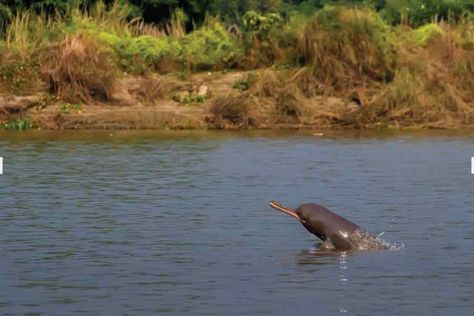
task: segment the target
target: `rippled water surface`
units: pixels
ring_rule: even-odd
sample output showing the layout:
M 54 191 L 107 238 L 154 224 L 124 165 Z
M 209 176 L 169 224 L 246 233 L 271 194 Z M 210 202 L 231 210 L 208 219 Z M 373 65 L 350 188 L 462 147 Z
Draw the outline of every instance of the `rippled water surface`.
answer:
M 319 138 L 311 134 L 227 133 L 64 133 L 0 133 L 0 156 L 4 157 L 4 174 L 0 176 L 0 314 L 68 315 L 73 314 L 102 315 L 182 314 L 205 315 L 284 315 L 308 313 L 315 315 L 474 315 L 474 175 L 470 175 L 470 157 L 474 155 L 474 137 L 467 135 L 417 134 L 379 135 L 325 135 Z M 318 241 L 293 219 L 269 208 L 268 201 L 274 199 L 294 207 L 305 202 L 318 202 L 375 233 L 384 232 L 383 238 L 403 249 L 377 252 L 324 253 L 317 250 Z

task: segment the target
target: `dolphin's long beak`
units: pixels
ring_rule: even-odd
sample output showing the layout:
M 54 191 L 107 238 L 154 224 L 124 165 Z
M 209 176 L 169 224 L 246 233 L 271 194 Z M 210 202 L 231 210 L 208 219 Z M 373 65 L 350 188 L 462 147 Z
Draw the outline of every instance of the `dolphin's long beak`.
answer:
M 270 204 L 271 207 L 282 212 L 287 214 L 295 218 L 300 221 L 301 221 L 300 217 L 298 215 L 295 210 L 289 208 L 275 201 L 271 201 Z

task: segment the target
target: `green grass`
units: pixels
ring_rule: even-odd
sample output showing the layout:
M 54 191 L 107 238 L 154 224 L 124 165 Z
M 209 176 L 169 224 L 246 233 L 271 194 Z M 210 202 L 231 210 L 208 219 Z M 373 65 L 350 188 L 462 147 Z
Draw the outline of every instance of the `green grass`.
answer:
M 81 111 L 82 108 L 80 104 L 74 103 L 76 104 L 72 104 L 64 102 L 60 105 L 60 109 L 61 113 L 68 114 L 72 111 L 76 111 L 77 112 Z
M 415 40 L 418 45 L 425 46 L 431 41 L 435 41 L 440 39 L 445 33 L 445 31 L 437 24 L 431 23 L 426 25 L 425 25 L 413 30 L 413 36 Z
M 241 79 L 234 83 L 233 88 L 242 91 L 246 91 L 250 88 L 252 84 L 255 79 L 254 75 L 251 73 L 249 73 L 246 77 Z
M 197 103 L 202 103 L 209 99 L 211 97 L 207 94 L 205 95 L 190 95 L 183 98 L 182 103 L 186 105 L 189 105 Z
M 27 130 L 33 128 L 33 124 L 27 119 L 23 118 L 19 118 L 8 122 L 2 125 L 4 129 L 13 130 L 20 130 L 18 131 Z

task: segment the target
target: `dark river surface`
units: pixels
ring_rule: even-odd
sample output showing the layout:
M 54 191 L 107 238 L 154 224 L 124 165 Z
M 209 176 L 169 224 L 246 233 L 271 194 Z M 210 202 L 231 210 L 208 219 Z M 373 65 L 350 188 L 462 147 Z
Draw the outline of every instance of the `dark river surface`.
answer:
M 394 133 L 388 134 L 330 133 L 317 137 L 310 132 L 269 133 L 188 132 L 56 133 L 39 132 L 17 133 L 1 132 L 0 137 L 0 154 L 4 159 L 3 173 L 0 177 L 0 315 L 154 315 L 159 314 L 188 315 L 340 315 L 474 315 L 474 177 L 471 173 L 470 157 L 474 155 L 474 136 L 464 133 Z M 392 245 L 392 250 L 373 252 L 324 253 L 318 250 L 318 240 L 293 219 L 270 208 L 267 203 L 273 199 L 293 207 L 305 202 L 317 202 L 377 234 Z

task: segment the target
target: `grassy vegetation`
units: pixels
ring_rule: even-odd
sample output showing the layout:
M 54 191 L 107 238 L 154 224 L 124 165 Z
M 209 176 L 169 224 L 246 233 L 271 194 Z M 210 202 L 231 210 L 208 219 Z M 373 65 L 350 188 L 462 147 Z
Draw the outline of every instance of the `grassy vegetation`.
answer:
M 318 12 L 305 28 L 300 38 L 299 49 L 305 63 L 311 66 L 311 73 L 317 81 L 321 82 L 326 87 L 336 90 L 344 90 L 352 87 L 363 86 L 373 81 L 389 81 L 393 76 L 395 61 L 394 41 L 392 31 L 376 13 L 366 9 L 354 10 L 337 7 L 328 7 Z
M 358 6 L 326 6 L 310 14 L 294 10 L 287 17 L 269 10 L 247 12 L 239 20 L 219 19 L 208 14 L 199 26 L 189 27 L 189 20 L 184 11 L 177 9 L 166 22 L 151 24 L 136 16 L 135 8 L 117 1 L 107 5 L 100 1 L 86 9 L 78 4 L 65 6 L 60 13 L 46 13 L 36 10 L 0 10 L 7 18 L 2 19 L 0 49 L 0 92 L 20 94 L 44 87 L 66 104 L 88 104 L 113 101 L 113 94 L 121 89 L 120 78 L 128 74 L 152 77 L 140 91 L 144 100 L 165 96 L 172 86 L 159 78 L 161 74 L 179 72 L 183 74 L 205 71 L 270 69 L 253 73 L 234 84 L 235 91 L 232 95 L 211 99 L 211 112 L 216 119 L 229 124 L 257 126 L 271 122 L 311 124 L 323 118 L 329 123 L 346 124 L 359 127 L 449 122 L 464 124 L 474 124 L 474 25 L 463 7 L 450 7 L 430 5 L 425 8 L 408 1 L 388 1 L 385 7 L 377 8 L 374 1 L 364 1 Z M 329 111 L 318 108 L 315 99 L 322 96 L 354 99 L 361 106 L 358 111 L 347 113 L 337 107 Z M 190 95 L 182 102 L 186 104 L 206 102 L 209 97 Z
M 209 99 L 210 96 L 208 95 L 189 95 L 184 98 L 182 102 L 184 103 L 182 104 L 190 105 L 196 103 L 202 103 Z
M 60 105 L 60 109 L 61 113 L 66 114 L 68 114 L 74 111 L 75 112 L 80 112 L 81 110 L 81 105 L 77 104 L 72 104 L 64 102 Z
M 42 52 L 40 57 L 41 63 L 41 76 L 43 80 L 47 85 L 50 92 L 54 93 L 60 98 L 65 101 L 73 103 L 82 103 L 89 104 L 95 101 L 104 101 L 111 100 L 111 97 L 116 88 L 118 75 L 117 67 L 108 51 L 99 45 L 97 41 L 90 35 L 79 33 L 68 35 L 68 36 L 61 41 L 52 45 L 46 50 Z
M 38 64 L 27 59 L 24 60 L 18 59 L 12 56 L 3 56 L 1 65 L 0 66 L 0 89 L 9 93 L 18 94 L 22 94 L 31 90 L 37 82 L 36 78 L 38 78 Z
M 14 130 L 27 130 L 32 128 L 34 126 L 33 125 L 28 119 L 20 118 L 8 122 L 4 124 L 1 127 L 5 129 Z
M 474 90 L 474 55 L 472 26 L 439 24 L 434 31 L 427 32 L 427 27 L 425 26 L 411 32 L 406 39 L 401 40 L 403 45 L 399 52 L 399 65 L 393 80 L 382 87 L 374 96 L 361 113 L 359 122 L 372 122 L 377 121 L 385 124 L 428 123 L 433 123 L 434 127 L 438 123 L 448 124 L 454 126 L 461 124 L 472 124 L 474 118 L 473 114 Z M 417 40 L 419 44 L 412 44 L 413 37 Z M 423 39 L 420 43 L 420 34 L 423 34 Z

